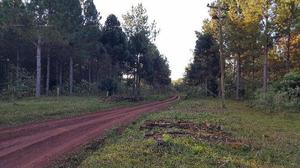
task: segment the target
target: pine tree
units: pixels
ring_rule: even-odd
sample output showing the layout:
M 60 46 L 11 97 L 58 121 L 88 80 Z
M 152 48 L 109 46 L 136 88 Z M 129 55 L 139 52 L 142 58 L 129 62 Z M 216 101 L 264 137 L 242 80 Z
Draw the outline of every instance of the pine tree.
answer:
M 46 4 L 47 0 L 33 0 L 28 4 L 29 10 L 29 14 L 32 18 L 31 35 L 32 40 L 34 41 L 34 45 L 36 46 L 36 91 L 35 96 L 40 98 L 41 94 L 41 88 L 42 68 L 42 64 L 41 66 L 42 58 L 42 46 L 44 42 L 45 38 L 45 29 L 49 27 L 48 23 L 49 15 Z
M 187 69 L 186 71 L 185 80 L 188 85 L 193 86 L 199 86 L 204 88 L 206 92 L 207 95 L 215 96 L 218 92 L 218 77 L 220 73 L 219 60 L 218 48 L 216 46 L 216 42 L 210 34 L 203 34 L 198 32 L 196 33 L 197 37 L 196 45 L 194 51 L 194 57 L 193 61 Z
M 123 27 L 129 39 L 131 53 L 133 57 L 133 65 L 132 69 L 134 78 L 134 94 L 136 98 L 140 95 L 141 73 L 141 60 L 144 55 L 146 52 L 150 42 L 155 40 L 156 37 L 159 32 L 156 27 L 156 22 L 149 23 L 148 14 L 147 16 L 147 11 L 143 6 L 142 4 L 138 4 L 135 8 L 134 5 L 131 10 L 125 15 L 123 15 L 124 23 Z
M 99 55 L 99 49 L 102 45 L 100 41 L 101 32 L 100 31 L 100 24 L 99 22 L 101 18 L 100 14 L 97 10 L 93 1 L 94 0 L 87 0 L 83 2 L 84 9 L 84 26 L 83 31 L 81 36 L 84 43 L 85 56 L 87 59 L 88 65 L 88 81 L 91 88 L 93 82 L 92 77 L 92 70 L 93 60 L 97 58 Z
M 71 96 L 73 94 L 74 78 L 74 60 L 76 56 L 77 52 L 74 52 L 74 50 L 78 49 L 78 48 L 80 41 L 78 38 L 81 32 L 83 25 L 83 18 L 81 4 L 79 0 L 66 0 L 62 1 L 60 0 L 56 0 L 55 3 L 56 14 L 55 15 L 55 20 L 58 30 L 59 30 L 65 45 L 64 47 L 69 51 L 68 58 L 69 56 L 69 92 Z

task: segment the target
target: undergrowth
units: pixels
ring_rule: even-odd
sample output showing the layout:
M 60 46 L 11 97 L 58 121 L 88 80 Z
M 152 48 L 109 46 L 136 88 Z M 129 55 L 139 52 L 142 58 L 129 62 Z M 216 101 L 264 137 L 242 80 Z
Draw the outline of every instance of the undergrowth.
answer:
M 194 100 L 186 100 L 172 106 L 169 110 L 144 116 L 125 130 L 124 134 L 111 136 L 105 142 L 103 146 L 89 156 L 81 163 L 80 167 L 84 168 L 103 167 L 111 168 L 116 167 L 152 167 L 227 167 L 289 167 L 293 168 L 300 165 L 300 115 L 293 113 L 267 113 L 249 108 L 246 103 L 233 101 L 227 101 L 227 109 L 225 113 L 221 113 L 219 102 L 213 99 L 209 100 Z M 245 143 L 246 147 L 242 146 L 234 146 L 227 143 L 210 141 L 198 139 L 191 136 L 173 136 L 165 132 L 160 139 L 146 137 L 147 130 L 141 129 L 142 125 L 150 121 L 154 122 L 159 120 L 176 121 L 182 121 L 199 124 L 221 125 L 223 131 L 234 139 Z

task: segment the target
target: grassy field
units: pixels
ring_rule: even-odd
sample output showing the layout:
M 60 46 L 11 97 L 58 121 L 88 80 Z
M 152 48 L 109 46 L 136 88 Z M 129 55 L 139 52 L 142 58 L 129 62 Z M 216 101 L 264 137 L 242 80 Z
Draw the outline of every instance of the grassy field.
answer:
M 54 119 L 65 118 L 82 114 L 84 113 L 93 112 L 114 107 L 130 105 L 131 103 L 125 101 L 121 102 L 106 102 L 101 99 L 97 97 L 52 97 L 48 98 L 40 98 L 39 99 L 33 98 L 26 98 L 18 101 L 10 102 L 6 102 L 0 101 L 0 126 L 17 125 L 32 122 L 44 120 L 49 119 Z
M 89 153 L 81 163 L 79 167 L 86 168 L 103 167 L 112 168 L 147 167 L 151 168 L 170 167 L 193 167 L 197 168 L 206 167 L 264 167 L 268 168 L 272 167 L 277 168 L 281 167 L 292 168 L 299 167 L 300 163 L 300 113 L 266 113 L 249 108 L 246 103 L 241 102 L 229 101 L 226 113 L 220 113 L 219 104 L 216 100 L 186 100 L 172 106 L 169 110 L 144 116 L 126 129 L 122 135 L 115 133 L 111 133 L 102 145 L 95 151 Z M 179 124 L 178 120 L 184 123 L 189 123 L 190 127 L 166 127 L 162 125 L 168 123 Z M 155 123 L 160 123 L 162 127 L 148 127 Z M 202 126 L 202 130 L 194 129 Z M 184 131 L 191 132 L 184 135 Z

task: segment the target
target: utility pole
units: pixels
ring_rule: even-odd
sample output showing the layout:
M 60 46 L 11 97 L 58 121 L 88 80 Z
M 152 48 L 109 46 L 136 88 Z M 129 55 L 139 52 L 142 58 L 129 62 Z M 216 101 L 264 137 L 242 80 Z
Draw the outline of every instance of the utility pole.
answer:
M 220 79 L 220 84 L 222 104 L 222 110 L 224 110 L 226 108 L 225 103 L 225 60 L 223 44 L 223 20 L 225 17 L 223 16 L 223 12 L 229 10 L 225 7 L 220 5 L 209 5 L 209 4 L 206 6 L 212 9 L 217 9 L 217 12 L 216 16 L 213 16 L 213 19 L 217 20 L 218 24 L 219 38 L 219 45 L 220 63 L 221 76 Z

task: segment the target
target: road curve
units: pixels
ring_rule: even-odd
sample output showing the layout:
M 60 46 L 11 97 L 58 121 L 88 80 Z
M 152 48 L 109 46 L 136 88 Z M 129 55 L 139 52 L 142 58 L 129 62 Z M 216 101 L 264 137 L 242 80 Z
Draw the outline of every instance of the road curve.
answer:
M 55 120 L 40 123 L 30 124 L 24 126 L 0 129 L 0 168 L 33 168 L 47 167 L 51 162 L 65 154 L 79 148 L 99 136 L 103 135 L 106 130 L 128 124 L 138 118 L 142 114 L 156 111 L 166 107 L 171 103 L 179 99 L 177 96 L 175 96 L 166 100 L 154 102 L 136 106 L 117 109 L 100 112 L 67 119 Z

